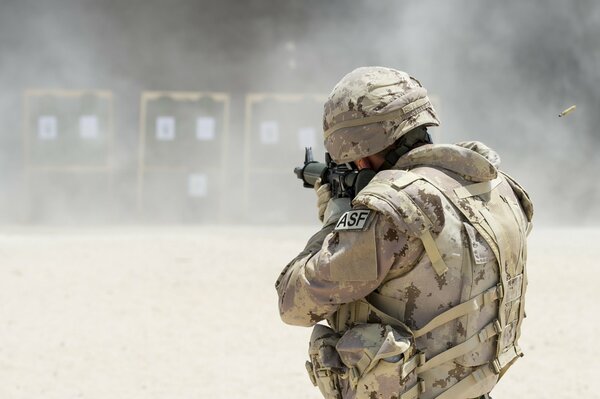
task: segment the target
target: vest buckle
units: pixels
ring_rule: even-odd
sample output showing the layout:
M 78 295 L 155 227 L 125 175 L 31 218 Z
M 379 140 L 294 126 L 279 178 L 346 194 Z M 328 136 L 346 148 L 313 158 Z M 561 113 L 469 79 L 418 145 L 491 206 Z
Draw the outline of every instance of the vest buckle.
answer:
M 500 374 L 502 369 L 500 364 L 499 359 L 496 359 L 491 362 L 492 368 L 495 374 L 498 375 Z

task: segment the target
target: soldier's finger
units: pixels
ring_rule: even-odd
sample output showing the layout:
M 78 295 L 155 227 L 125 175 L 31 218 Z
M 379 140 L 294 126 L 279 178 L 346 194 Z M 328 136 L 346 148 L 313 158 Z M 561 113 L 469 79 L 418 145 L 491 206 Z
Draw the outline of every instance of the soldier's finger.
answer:
M 318 190 L 321 186 L 321 178 L 318 178 L 315 182 L 314 187 L 315 191 L 319 191 Z

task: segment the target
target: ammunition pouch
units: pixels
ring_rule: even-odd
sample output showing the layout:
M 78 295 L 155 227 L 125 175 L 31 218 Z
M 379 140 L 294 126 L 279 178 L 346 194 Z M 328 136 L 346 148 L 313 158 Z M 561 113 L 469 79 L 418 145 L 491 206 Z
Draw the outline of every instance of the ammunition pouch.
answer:
M 415 369 L 408 369 L 404 366 L 414 353 L 414 342 L 410 333 L 385 324 L 375 323 L 357 324 L 346 331 L 337 343 L 336 348 L 342 362 L 347 368 L 347 378 L 352 390 L 356 390 L 356 398 L 370 398 L 372 392 L 388 392 L 399 399 L 417 397 L 412 395 L 420 393 L 421 388 L 417 381 Z M 400 375 L 400 383 L 397 382 Z
M 326 326 L 318 325 L 314 327 L 310 342 L 309 351 L 310 361 L 306 362 L 306 367 L 313 385 L 317 386 L 326 399 L 341 399 L 344 391 L 349 389 L 356 391 L 356 398 L 368 398 L 370 392 L 378 391 L 382 384 L 395 387 L 398 399 L 415 397 L 420 391 L 415 369 L 405 367 L 414 350 L 413 337 L 405 332 L 401 332 L 388 325 L 375 323 L 357 325 L 349 329 L 341 336 Z M 398 384 L 399 374 L 402 382 Z
M 316 324 L 314 328 L 310 340 L 308 355 L 310 360 L 306 362 L 306 366 L 311 382 L 318 387 L 325 399 L 342 399 L 342 394 L 340 384 L 340 380 L 341 376 L 346 374 L 346 369 L 342 363 L 336 350 L 335 346 L 341 336 L 325 325 Z

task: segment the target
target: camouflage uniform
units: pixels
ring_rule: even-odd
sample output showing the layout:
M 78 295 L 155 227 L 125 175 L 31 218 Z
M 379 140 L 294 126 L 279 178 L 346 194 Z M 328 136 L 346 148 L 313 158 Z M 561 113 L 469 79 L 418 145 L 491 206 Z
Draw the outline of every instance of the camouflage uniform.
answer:
M 318 323 L 311 339 L 309 374 L 326 398 L 393 399 L 419 398 L 462 399 L 475 398 L 488 394 L 499 378 L 521 353 L 517 343 L 524 312 L 526 237 L 531 226 L 532 204 L 524 190 L 512 179 L 498 170 L 499 156 L 481 143 L 472 142 L 455 145 L 425 145 L 408 152 L 389 170 L 380 171 L 352 202 L 352 209 L 345 217 L 361 211 L 365 221 L 359 228 L 348 228 L 342 221 L 327 224 L 309 242 L 304 251 L 284 268 L 276 284 L 281 317 L 287 324 L 310 326 L 326 319 L 330 328 Z M 368 129 L 389 139 L 401 129 L 409 130 L 420 124 L 436 124 L 437 118 L 428 101 L 414 107 L 410 106 L 420 94 L 398 101 L 398 94 L 378 103 L 379 110 L 390 113 L 389 103 L 399 105 L 390 112 L 419 110 L 403 119 L 392 121 L 370 121 Z M 343 139 L 334 133 L 325 138 L 331 144 L 327 147 L 338 160 L 352 160 L 378 147 L 365 148 L 366 143 Z M 358 116 L 355 112 L 364 112 L 364 99 L 336 106 L 349 108 L 335 121 L 325 121 L 326 137 L 329 126 L 343 121 L 372 116 L 374 111 Z M 365 126 L 349 123 L 341 129 L 360 130 Z M 325 108 L 332 105 L 337 100 L 333 94 Z

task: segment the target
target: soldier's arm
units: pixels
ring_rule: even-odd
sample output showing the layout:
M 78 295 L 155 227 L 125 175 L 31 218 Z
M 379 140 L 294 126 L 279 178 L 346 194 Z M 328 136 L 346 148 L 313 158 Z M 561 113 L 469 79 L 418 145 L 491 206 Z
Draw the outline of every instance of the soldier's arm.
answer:
M 362 208 L 362 212 L 368 212 L 368 222 L 360 229 L 340 230 L 340 226 L 333 230 L 334 226 L 326 227 L 310 239 L 304 251 L 284 268 L 276 284 L 279 297 L 279 307 L 281 318 L 288 324 L 310 326 L 330 316 L 343 304 L 357 300 L 366 296 L 378 287 L 392 267 L 409 269 L 417 261 L 407 258 L 408 248 L 412 241 L 398 225 L 375 211 Z

